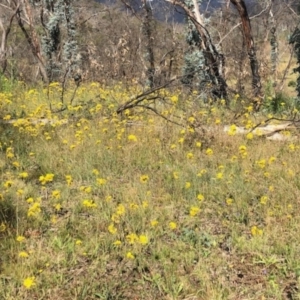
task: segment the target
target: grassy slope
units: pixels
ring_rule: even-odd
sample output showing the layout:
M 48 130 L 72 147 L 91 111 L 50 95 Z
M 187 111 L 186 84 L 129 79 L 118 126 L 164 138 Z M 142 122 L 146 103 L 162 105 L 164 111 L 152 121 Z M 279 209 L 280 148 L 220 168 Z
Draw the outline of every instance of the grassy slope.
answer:
M 121 118 L 110 114 L 119 102 L 123 102 L 136 91 L 126 90 L 119 86 L 107 89 L 92 84 L 81 89 L 74 104 L 86 103 L 100 94 L 98 102 L 90 101 L 88 105 L 75 106 L 70 112 L 53 116 L 47 111 L 46 92 L 41 89 L 17 89 L 12 93 L 1 93 L 1 110 L 5 119 L 22 114 L 35 118 L 45 117 L 63 119 L 68 118 L 68 123 L 60 122 L 51 125 L 33 124 L 25 120 L 13 125 L 1 124 L 1 138 L 0 167 L 1 173 L 0 242 L 0 299 L 299 299 L 300 254 L 299 243 L 300 220 L 299 213 L 299 142 L 271 142 L 259 137 L 230 136 L 218 132 L 202 134 L 192 128 L 191 124 L 199 120 L 204 124 L 226 124 L 231 116 L 222 106 L 197 108 L 193 116 L 189 112 L 182 114 L 180 108 L 188 108 L 188 99 L 166 94 L 174 106 L 167 106 L 164 115 L 176 112 L 187 127 L 182 128 L 143 112 L 133 115 L 129 112 Z M 239 122 L 250 126 L 258 119 L 250 113 L 245 113 Z M 58 99 L 60 88 L 53 86 L 50 95 L 50 99 Z

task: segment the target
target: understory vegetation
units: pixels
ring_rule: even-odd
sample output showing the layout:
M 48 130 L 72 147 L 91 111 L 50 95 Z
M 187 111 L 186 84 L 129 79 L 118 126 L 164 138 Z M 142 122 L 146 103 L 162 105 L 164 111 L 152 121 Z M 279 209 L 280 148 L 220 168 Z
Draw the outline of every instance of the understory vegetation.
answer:
M 81 84 L 73 98 L 74 88 L 64 90 L 64 99 L 73 99 L 71 103 L 61 103 L 61 86 L 53 82 L 46 89 L 41 86 L 29 87 L 22 82 L 11 85 L 3 78 L 0 96 L 1 119 L 0 170 L 0 299 L 248 299 L 299 299 L 300 262 L 299 163 L 300 144 L 297 138 L 297 124 L 282 133 L 286 137 L 286 141 L 270 141 L 253 128 L 263 120 L 275 118 L 270 123 L 276 124 L 285 119 L 298 120 L 298 109 L 285 99 L 268 97 L 260 113 L 254 112 L 252 103 L 234 94 L 228 107 L 223 99 L 212 104 L 199 101 L 197 91 L 187 95 L 178 90 L 159 90 L 143 101 L 144 106 L 126 109 L 117 115 L 118 108 L 141 92 L 139 85 L 125 86 L 119 83 L 109 87 L 98 83 Z M 250 129 L 248 134 L 238 135 L 237 125 Z M 223 125 L 230 125 L 229 131 L 224 132 Z M 61 109 L 67 104 L 69 109 Z

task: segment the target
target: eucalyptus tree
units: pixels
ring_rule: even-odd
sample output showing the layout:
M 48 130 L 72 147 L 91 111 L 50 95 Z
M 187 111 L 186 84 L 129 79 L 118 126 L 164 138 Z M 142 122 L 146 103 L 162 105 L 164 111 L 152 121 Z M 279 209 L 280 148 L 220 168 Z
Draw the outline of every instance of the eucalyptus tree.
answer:
M 299 100 L 300 98 L 300 25 L 298 25 L 295 29 L 295 30 L 293 34 L 290 39 L 290 43 L 293 44 L 295 51 L 297 60 L 298 68 L 297 66 L 294 70 L 294 72 L 298 73 L 298 75 L 296 89 L 298 96 Z
M 224 58 L 215 45 L 207 28 L 203 17 L 200 12 L 199 1 L 195 0 L 165 0 L 179 7 L 184 11 L 187 17 L 188 28 L 187 41 L 189 48 L 185 56 L 185 61 L 183 83 L 191 85 L 194 81 L 199 90 L 200 90 L 205 97 L 222 98 L 227 99 L 227 85 L 224 78 L 223 70 Z
M 77 41 L 77 32 L 74 8 L 74 1 L 70 0 L 12 0 L 12 7 L 16 8 L 16 16 L 18 24 L 21 29 L 34 57 L 36 58 L 43 81 L 48 83 L 54 81 L 61 80 L 66 83 L 67 78 L 72 77 L 77 83 L 80 79 L 80 67 L 81 57 L 79 53 Z
M 145 48 L 145 57 L 148 65 L 146 66 L 147 70 L 146 71 L 147 83 L 151 89 L 154 87 L 155 66 L 154 51 L 154 47 L 153 40 L 154 42 L 153 32 L 153 28 L 154 24 L 153 15 L 151 4 L 149 0 L 142 0 L 143 11 L 144 17 L 143 15 L 142 26 L 142 36 L 144 40 Z
M 166 0 L 174 5 L 182 8 L 187 16 L 188 28 L 187 41 L 189 48 L 185 57 L 185 70 L 183 79 L 183 83 L 190 84 L 196 79 L 199 89 L 203 91 L 205 86 L 211 85 L 213 97 L 222 98 L 227 98 L 227 86 L 224 73 L 225 58 L 221 53 L 216 43 L 214 43 L 203 16 L 200 11 L 199 4 L 201 4 L 201 0 Z M 249 59 L 252 75 L 252 84 L 254 96 L 260 96 L 261 92 L 261 81 L 259 73 L 259 66 L 256 54 L 256 50 L 252 32 L 250 20 L 245 2 L 244 0 L 228 0 L 227 5 L 232 4 L 238 12 L 240 17 L 243 33 Z
M 0 50 L 0 59 L 1 75 L 5 73 L 7 66 L 8 51 L 7 46 L 8 38 L 11 31 L 13 21 L 18 11 L 20 4 L 21 3 L 17 3 L 15 8 L 13 9 L 11 6 L 11 0 L 7 0 L 0 4 L 1 11 L 0 16 L 0 32 L 2 31 L 1 35 Z
M 254 96 L 259 96 L 261 93 L 261 81 L 259 73 L 259 66 L 256 54 L 256 50 L 252 32 L 250 20 L 245 2 L 244 0 L 230 0 L 230 2 L 234 5 L 238 12 L 239 13 L 242 25 L 242 28 L 247 49 L 248 56 L 249 58 L 252 75 L 252 84 Z

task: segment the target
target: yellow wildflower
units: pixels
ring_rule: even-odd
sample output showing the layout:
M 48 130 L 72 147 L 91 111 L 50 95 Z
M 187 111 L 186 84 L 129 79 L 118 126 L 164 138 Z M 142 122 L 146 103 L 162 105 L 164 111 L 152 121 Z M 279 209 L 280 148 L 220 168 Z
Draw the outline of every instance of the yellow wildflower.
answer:
M 18 256 L 22 258 L 26 258 L 30 256 L 29 255 L 26 251 L 21 251 L 21 253 L 20 251 Z
M 147 236 L 145 235 L 140 235 L 139 238 L 139 243 L 143 245 L 149 244 L 148 243 L 149 241 Z
M 150 223 L 152 227 L 154 227 L 158 225 L 158 221 L 156 220 L 151 220 Z
M 65 178 L 66 181 L 69 186 L 70 186 L 73 181 L 72 176 L 70 175 L 66 175 Z
M 258 228 L 257 226 L 252 226 L 251 229 L 251 234 L 252 236 L 261 235 L 263 234 L 263 230 Z
M 19 173 L 19 178 L 24 179 L 29 177 L 27 176 L 29 176 L 27 172 L 21 172 L 23 173 Z
M 134 256 L 131 252 L 127 252 L 126 257 L 129 259 L 134 259 L 135 257 Z
M 264 159 L 260 159 L 262 160 L 256 161 L 256 165 L 260 168 L 262 169 L 265 168 L 266 164 L 266 160 Z
M 192 159 L 194 155 L 192 155 L 194 154 L 190 152 L 189 153 L 188 152 L 186 156 L 188 159 Z
M 107 181 L 106 179 L 102 178 L 97 178 L 96 180 L 99 185 L 105 185 Z
M 49 173 L 48 174 L 40 176 L 39 178 L 39 182 L 40 181 L 42 185 L 46 185 L 45 184 L 53 181 L 54 175 L 55 174 Z
M 288 147 L 290 152 L 296 151 L 295 150 L 296 148 L 294 144 L 290 144 Z
M 6 229 L 6 225 L 2 222 L 0 225 L 0 232 L 4 232 Z
M 117 229 L 114 225 L 113 223 L 108 226 L 108 230 L 112 235 L 113 233 L 113 235 L 117 233 Z
M 62 208 L 61 204 L 59 203 L 58 203 L 54 205 L 54 207 L 56 211 L 60 211 Z
M 268 197 L 264 195 L 264 197 L 263 195 L 260 199 L 260 203 L 264 205 L 267 203 Z
M 36 285 L 35 282 L 35 278 L 33 275 L 32 277 L 28 277 L 24 279 L 23 284 L 26 289 L 29 289 L 35 285 Z
M 218 172 L 216 176 L 217 179 L 222 179 L 223 177 L 223 173 L 222 172 Z
M 33 203 L 34 201 L 35 200 L 31 197 L 29 198 L 25 201 L 29 204 Z
M 229 198 L 226 199 L 226 203 L 228 206 L 232 205 L 233 201 L 233 199 Z
M 52 191 L 52 197 L 56 199 L 60 199 L 61 195 L 60 191 L 59 190 L 56 190 Z
M 173 172 L 173 177 L 174 179 L 178 179 L 179 177 L 179 173 L 177 172 Z
M 115 246 L 121 246 L 122 244 L 123 243 L 119 240 L 117 240 L 112 244 Z
M 133 244 L 139 240 L 138 236 L 136 234 L 132 233 L 130 235 L 129 233 L 126 237 L 127 240 L 129 244 Z
M 119 204 L 117 207 L 116 212 L 116 214 L 120 216 L 120 215 L 124 215 L 125 213 L 125 206 L 123 204 Z
M 37 215 L 41 212 L 40 203 L 36 202 L 32 204 L 33 205 L 29 207 L 27 214 L 28 217 L 37 217 Z
M 247 155 L 247 147 L 245 145 L 241 145 L 239 148 L 239 154 L 243 157 L 241 158 L 245 158 Z
M 140 178 L 140 182 L 142 183 L 146 183 L 149 179 L 149 176 L 147 175 L 142 175 Z
M 97 169 L 93 169 L 92 173 L 97 176 L 98 174 L 99 176 L 99 171 Z
M 132 135 L 128 135 L 128 140 L 133 142 L 137 142 L 137 137 L 135 135 L 131 134 Z
M 189 211 L 190 216 L 194 217 L 195 216 L 200 212 L 200 208 L 196 206 L 192 206 L 190 209 L 190 213 Z
M 23 236 L 20 236 L 20 235 L 16 237 L 16 241 L 21 242 L 25 241 L 27 239 Z
M 191 186 L 191 182 L 186 182 L 185 185 L 185 189 L 189 189 Z
M 197 197 L 197 198 L 200 202 L 204 200 L 204 196 L 202 194 L 198 194 Z
M 211 156 L 213 155 L 213 150 L 211 148 L 207 148 L 209 149 L 206 149 L 206 155 Z
M 174 222 L 169 222 L 169 227 L 171 230 L 175 230 L 177 228 L 177 224 Z
M 230 126 L 228 131 L 228 135 L 233 136 L 236 134 L 237 130 L 237 128 L 235 124 L 234 124 Z
M 93 200 L 91 200 L 85 199 L 84 201 L 83 199 L 82 205 L 87 208 L 95 208 L 97 207 L 97 203 L 96 205 Z
M 3 184 L 5 188 L 8 188 L 12 186 L 13 185 L 13 181 L 11 180 L 7 180 L 7 181 L 3 183 L 5 184 Z
M 254 136 L 252 132 L 249 132 L 246 136 L 246 137 L 248 140 L 252 140 Z

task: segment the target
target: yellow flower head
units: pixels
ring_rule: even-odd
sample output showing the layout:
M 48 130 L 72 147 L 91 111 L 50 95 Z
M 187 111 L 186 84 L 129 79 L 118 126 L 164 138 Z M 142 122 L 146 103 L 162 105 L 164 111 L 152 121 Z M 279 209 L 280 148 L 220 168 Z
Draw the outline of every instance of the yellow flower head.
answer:
M 209 149 L 206 149 L 206 155 L 211 156 L 213 155 L 213 150 L 211 148 L 207 148 Z
M 66 181 L 69 186 L 70 186 L 73 180 L 71 175 L 66 175 L 65 178 Z
M 121 246 L 122 244 L 123 243 L 119 240 L 117 240 L 112 244 L 115 246 Z
M 228 131 L 228 135 L 233 136 L 236 134 L 237 130 L 237 128 L 235 124 L 234 124 L 230 126 Z
M 248 140 L 252 140 L 254 136 L 252 132 L 249 132 L 246 136 L 246 137 Z
M 145 245 L 148 244 L 149 241 L 147 236 L 145 235 L 140 235 L 139 238 L 139 242 L 141 245 Z
M 258 228 L 257 226 L 252 226 L 251 229 L 251 234 L 252 236 L 261 235 L 263 234 L 263 230 Z
M 200 211 L 200 208 L 196 206 L 192 206 L 190 209 L 190 212 L 189 213 L 191 217 L 193 217 L 197 215 Z
M 222 172 L 218 172 L 216 175 L 217 180 L 218 179 L 222 179 L 223 177 L 223 173 Z
M 134 259 L 135 257 L 134 256 L 131 252 L 127 252 L 126 257 L 129 259 Z
M 21 242 L 25 241 L 27 239 L 23 236 L 17 236 L 16 239 L 16 241 Z
M 137 142 L 137 137 L 135 135 L 131 134 L 132 135 L 128 135 L 128 140 L 133 142 Z
M 233 201 L 233 199 L 229 198 L 226 199 L 226 203 L 228 206 L 232 205 Z
M 34 202 L 29 208 L 27 214 L 28 217 L 37 217 L 41 211 L 40 203 L 38 202 Z
M 267 203 L 268 197 L 264 195 L 264 197 L 263 195 L 260 199 L 260 203 L 264 205 Z
M 105 185 L 107 181 L 106 179 L 102 178 L 97 178 L 96 180 L 99 185 Z
M 116 212 L 116 214 L 120 216 L 125 214 L 125 212 L 126 210 L 124 205 L 123 204 L 119 204 L 117 207 Z
M 19 252 L 19 257 L 24 258 L 30 257 L 29 256 L 29 255 L 26 251 L 23 251 Z
M 194 155 L 192 154 L 194 153 L 188 152 L 186 156 L 188 159 L 192 159 Z
M 48 173 L 48 174 L 40 176 L 39 178 L 39 182 L 40 181 L 42 185 L 44 185 L 48 183 L 53 181 L 54 177 L 54 174 L 50 173 Z
M 158 221 L 156 220 L 152 220 L 150 223 L 152 227 L 154 227 L 158 225 Z
M 139 241 L 139 240 L 138 236 L 134 233 L 132 233 L 126 236 L 126 240 L 127 240 L 129 244 L 133 244 L 138 241 Z
M 93 200 L 91 200 L 85 199 L 84 201 L 83 199 L 82 205 L 87 208 L 95 208 L 97 207 L 97 203 L 96 205 Z
M 24 179 L 28 178 L 28 173 L 26 172 L 21 172 L 23 173 L 19 173 L 19 178 Z
M 60 199 L 61 195 L 60 191 L 59 190 L 56 190 L 52 191 L 52 197 L 56 199 Z
M 0 223 L 0 232 L 4 232 L 6 230 L 6 226 L 5 223 L 1 222 L 3 223 Z
M 197 198 L 199 201 L 203 201 L 204 200 L 204 196 L 202 194 L 198 194 L 197 197 Z
M 140 178 L 140 182 L 142 183 L 146 183 L 149 179 L 149 176 L 147 175 L 142 175 Z
M 264 159 L 260 159 L 262 160 L 256 161 L 256 165 L 260 168 L 262 169 L 265 168 L 266 164 L 266 160 Z
M 35 277 L 33 275 L 32 277 L 28 277 L 24 279 L 23 284 L 23 285 L 26 289 L 30 289 L 31 288 L 35 285 L 36 285 L 35 281 Z
M 177 224 L 175 222 L 171 222 L 169 223 L 169 227 L 171 230 L 175 230 L 177 228 Z
M 112 235 L 113 233 L 113 235 L 117 233 L 117 229 L 114 225 L 113 223 L 108 226 L 108 230 Z
M 185 189 L 189 189 L 191 186 L 191 182 L 186 182 L 185 185 Z

